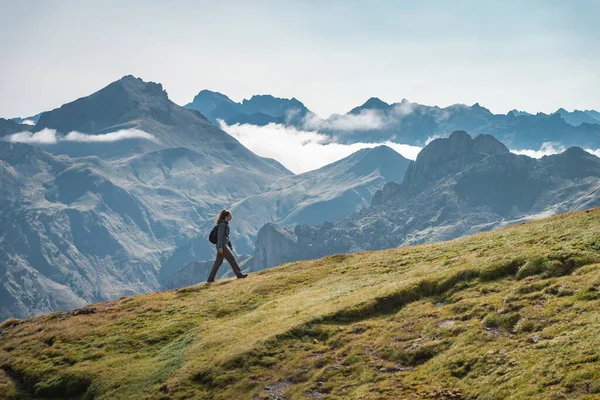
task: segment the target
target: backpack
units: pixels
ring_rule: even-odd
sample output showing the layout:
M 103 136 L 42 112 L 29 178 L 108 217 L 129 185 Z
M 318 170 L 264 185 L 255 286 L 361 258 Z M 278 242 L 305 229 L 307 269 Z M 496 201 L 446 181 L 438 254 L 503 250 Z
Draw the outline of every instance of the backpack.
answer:
M 210 243 L 217 244 L 218 237 L 217 239 L 218 233 L 218 225 L 216 225 L 211 231 L 209 235 L 209 239 Z

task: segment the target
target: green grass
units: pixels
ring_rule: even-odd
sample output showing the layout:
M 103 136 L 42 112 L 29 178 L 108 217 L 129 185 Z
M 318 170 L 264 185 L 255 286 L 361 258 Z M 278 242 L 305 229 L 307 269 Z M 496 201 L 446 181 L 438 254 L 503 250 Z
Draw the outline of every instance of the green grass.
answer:
M 600 209 L 577 212 L 446 242 L 349 255 L 335 255 L 320 260 L 292 263 L 255 274 L 242 281 L 226 280 L 173 291 L 131 297 L 94 305 L 96 313 L 76 315 L 57 313 L 4 324 L 0 342 L 0 397 L 6 398 L 165 399 L 206 398 L 225 399 L 268 398 L 277 388 L 288 398 L 433 399 L 587 399 L 600 397 Z

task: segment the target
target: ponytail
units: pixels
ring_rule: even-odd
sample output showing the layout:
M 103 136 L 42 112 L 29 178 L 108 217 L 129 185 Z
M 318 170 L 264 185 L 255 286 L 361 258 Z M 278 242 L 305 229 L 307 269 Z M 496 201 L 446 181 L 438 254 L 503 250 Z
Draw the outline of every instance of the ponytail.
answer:
M 216 218 L 216 223 L 218 224 L 223 221 L 227 217 L 232 214 L 224 208 L 218 215 L 217 220 Z

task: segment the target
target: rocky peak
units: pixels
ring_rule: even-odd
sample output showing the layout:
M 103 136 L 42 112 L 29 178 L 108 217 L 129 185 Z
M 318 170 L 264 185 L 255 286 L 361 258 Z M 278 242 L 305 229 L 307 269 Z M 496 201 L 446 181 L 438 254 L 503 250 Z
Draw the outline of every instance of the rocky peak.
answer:
M 272 117 L 285 117 L 289 110 L 298 110 L 302 111 L 307 109 L 306 108 L 303 103 L 294 98 L 291 99 L 275 97 L 271 95 L 255 95 L 248 99 L 244 99 L 241 104 L 244 113 L 248 114 L 252 114 L 259 112 L 269 115 Z
M 570 178 L 580 178 L 588 176 L 596 176 L 600 175 L 600 159 L 594 155 L 587 152 L 580 147 L 575 146 L 569 148 L 563 152 L 558 154 L 543 157 L 540 161 L 550 172 L 553 176 L 562 176 Z
M 134 97 L 138 97 L 144 94 L 148 94 L 158 96 L 168 100 L 168 94 L 163 88 L 162 83 L 148 82 L 144 82 L 141 78 L 137 78 L 131 75 L 127 75 L 117 81 L 112 83 L 109 87 L 112 85 L 119 85 L 123 87 L 127 91 L 130 96 Z
M 380 174 L 388 180 L 390 179 L 400 181 L 404 175 L 410 161 L 394 150 L 387 146 L 382 145 L 355 153 L 358 160 L 350 171 L 360 176 L 365 176 L 374 171 L 379 170 Z
M 481 153 L 491 155 L 491 154 L 510 153 L 509 149 L 501 142 L 491 135 L 487 134 L 481 134 L 474 139 L 474 150 Z
M 479 112 L 483 114 L 487 114 L 492 115 L 491 111 L 488 109 L 482 106 L 477 102 L 471 106 L 471 110 Z
M 370 97 L 365 103 L 360 106 L 355 108 L 348 112 L 348 114 L 357 114 L 364 110 L 386 110 L 392 106 L 376 97 Z
M 436 139 L 431 142 L 420 152 L 415 161 L 410 165 L 404 178 L 403 185 L 414 186 L 439 178 L 448 174 L 456 173 L 467 165 L 479 161 L 487 156 L 488 152 L 502 152 L 502 143 L 494 143 L 495 139 L 487 136 L 482 138 L 477 141 L 464 131 L 455 131 L 447 138 Z
M 223 103 L 232 104 L 237 104 L 227 96 L 221 93 L 205 89 L 197 94 L 194 98 L 192 102 L 186 105 L 185 104 L 185 108 L 192 109 L 199 111 L 206 114 L 207 116 L 211 114 L 215 109 Z
M 146 82 L 139 78 L 128 75 L 90 95 L 66 104 L 57 109 L 42 114 L 34 130 L 40 130 L 44 128 L 51 128 L 64 133 L 75 130 L 85 133 L 93 133 L 101 131 L 110 127 L 147 117 L 163 122 L 168 124 L 170 111 L 174 105 L 168 98 L 167 94 L 160 83 Z

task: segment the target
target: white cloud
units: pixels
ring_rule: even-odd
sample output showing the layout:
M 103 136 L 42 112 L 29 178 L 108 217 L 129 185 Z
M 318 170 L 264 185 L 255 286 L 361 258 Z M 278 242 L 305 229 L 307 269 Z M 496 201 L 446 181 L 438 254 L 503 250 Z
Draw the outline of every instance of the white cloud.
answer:
M 34 144 L 54 144 L 58 142 L 56 131 L 52 129 L 45 128 L 38 132 L 33 133 L 26 131 L 13 134 L 8 137 L 8 141 L 13 142 L 25 143 Z
M 594 155 L 598 157 L 600 157 L 600 149 L 595 149 L 586 148 L 585 151 Z
M 363 148 L 372 148 L 383 144 L 392 148 L 407 158 L 414 159 L 421 149 L 420 147 L 388 142 L 382 143 L 364 143 L 342 144 L 333 142 L 330 136 L 322 134 L 317 131 L 305 131 L 279 124 L 272 123 L 265 126 L 259 126 L 247 124 L 228 125 L 221 121 L 219 127 L 237 139 L 245 146 L 258 155 L 275 159 L 295 173 L 300 173 L 316 169 L 341 159 Z
M 427 145 L 434 140 L 437 139 L 447 137 L 439 134 L 435 134 L 435 135 L 427 137 L 426 142 L 425 140 L 425 145 Z
M 62 140 L 66 141 L 87 142 L 112 142 L 127 139 L 131 139 L 136 138 L 149 140 L 155 142 L 159 141 L 152 135 L 139 129 L 127 129 L 125 130 L 121 130 L 104 134 L 92 135 L 85 134 L 73 131 L 66 135 Z
M 20 123 L 26 125 L 33 125 L 31 126 L 35 125 L 35 122 L 31 120 L 26 119 L 28 120 L 24 120 Z
M 516 154 L 526 155 L 533 158 L 540 158 L 544 156 L 552 155 L 562 153 L 567 149 L 559 143 L 551 142 L 546 142 L 542 144 L 539 150 L 528 149 L 514 150 L 510 151 Z M 585 151 L 598 157 L 600 157 L 600 149 L 584 148 Z
M 385 125 L 385 119 L 383 113 L 373 110 L 363 110 L 357 114 L 347 114 L 343 115 L 335 114 L 328 119 L 324 120 L 313 114 L 307 115 L 303 122 L 303 127 L 308 130 L 327 130 L 344 131 L 369 130 L 382 129 Z
M 565 147 L 558 143 L 550 142 L 546 142 L 542 144 L 539 150 L 529 149 L 525 149 L 511 150 L 511 152 L 517 154 L 522 155 L 526 155 L 533 158 L 540 158 L 544 156 L 556 154 L 561 153 L 565 151 Z
M 84 142 L 88 143 L 99 142 L 112 142 L 127 139 L 133 139 L 133 138 L 149 140 L 158 143 L 158 139 L 149 133 L 136 129 L 131 129 L 121 130 L 104 134 L 92 135 L 84 134 L 79 132 L 73 131 L 64 136 L 59 135 L 54 129 L 45 128 L 40 131 L 35 133 L 26 131 L 13 134 L 8 137 L 8 141 L 15 142 L 33 144 L 55 144 L 59 142 Z

